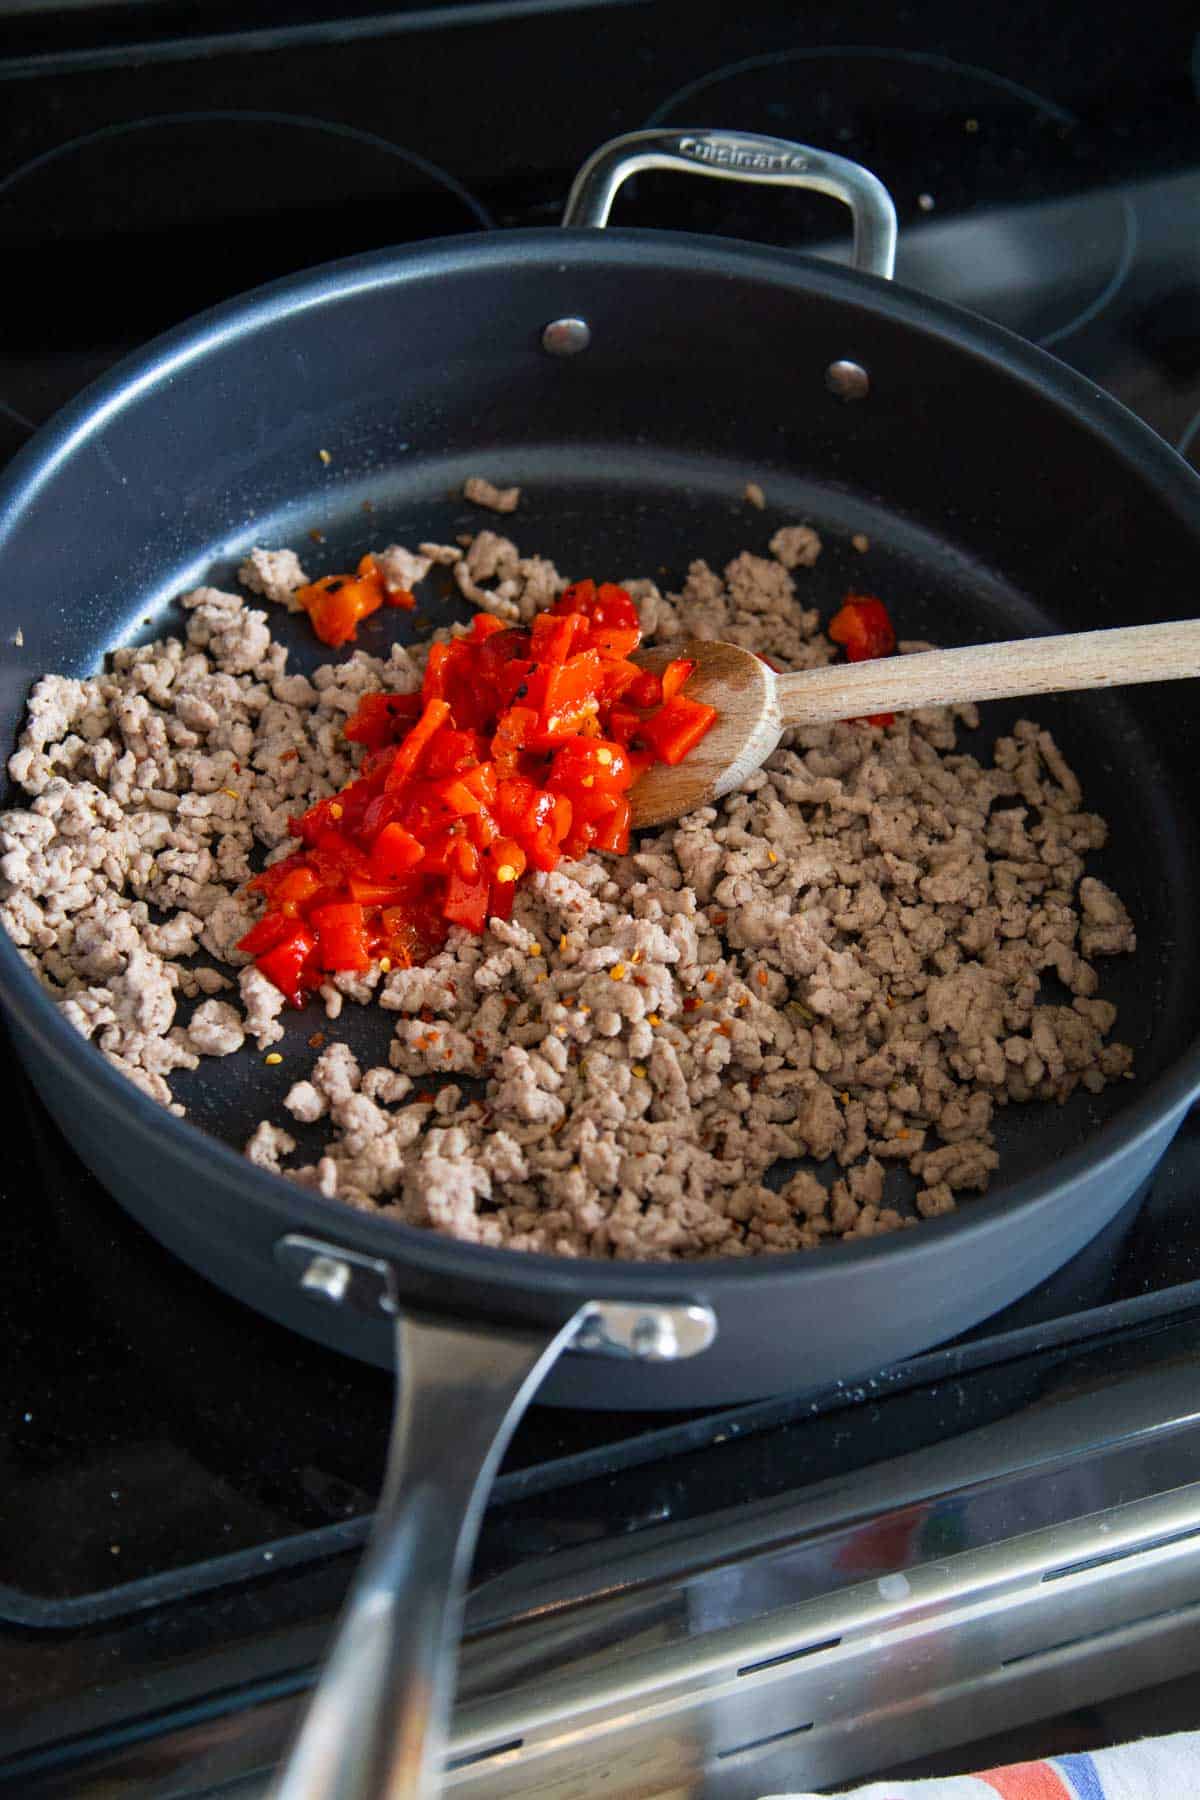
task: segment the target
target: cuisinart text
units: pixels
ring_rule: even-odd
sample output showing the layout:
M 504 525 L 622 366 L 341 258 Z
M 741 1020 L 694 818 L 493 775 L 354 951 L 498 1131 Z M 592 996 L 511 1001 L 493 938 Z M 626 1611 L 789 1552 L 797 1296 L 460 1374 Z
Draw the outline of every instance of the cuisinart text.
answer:
M 690 136 L 679 140 L 678 149 L 681 154 L 710 163 L 737 169 L 772 171 L 804 171 L 808 166 L 808 159 L 801 154 L 752 148 L 729 140 L 701 140 Z

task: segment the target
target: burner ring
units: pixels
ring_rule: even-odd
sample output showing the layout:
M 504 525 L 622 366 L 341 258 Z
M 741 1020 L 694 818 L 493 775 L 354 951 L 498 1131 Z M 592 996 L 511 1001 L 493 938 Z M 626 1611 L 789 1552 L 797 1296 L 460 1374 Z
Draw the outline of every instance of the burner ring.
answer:
M 1101 188 L 1097 145 L 1071 110 L 1003 74 L 931 52 L 862 45 L 808 46 L 745 58 L 691 80 L 653 110 L 647 125 L 694 125 L 700 110 L 729 128 L 770 132 L 835 148 L 870 167 L 892 191 L 902 223 L 897 278 L 922 290 L 964 305 L 1043 345 L 1058 345 L 1097 319 L 1121 290 L 1137 256 L 1137 222 L 1130 202 Z M 739 197 L 735 234 L 825 252 L 826 223 L 814 208 L 769 212 Z M 730 230 L 728 207 L 688 196 L 686 223 L 699 230 Z M 1027 283 L 1012 280 L 1016 267 L 1033 272 Z M 800 223 L 800 233 L 787 239 L 787 217 Z
M 362 127 L 304 114 L 254 109 L 171 111 L 111 124 L 47 148 L 0 179 L 0 228 L 10 248 L 36 256 L 40 277 L 36 293 L 12 298 L 4 346 L 0 346 L 0 402 L 6 422 L 30 430 L 122 355 L 167 328 L 230 296 L 323 262 L 408 241 L 494 228 L 486 207 L 453 176 L 418 153 Z M 81 306 L 79 270 L 93 272 Z

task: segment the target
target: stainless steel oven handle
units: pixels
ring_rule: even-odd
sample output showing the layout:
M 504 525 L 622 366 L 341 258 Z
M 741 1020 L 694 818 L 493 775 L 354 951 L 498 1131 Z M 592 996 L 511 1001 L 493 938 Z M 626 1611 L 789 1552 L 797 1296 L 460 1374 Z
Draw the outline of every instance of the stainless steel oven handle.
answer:
M 853 222 L 853 268 L 886 280 L 893 276 L 897 230 L 895 207 L 887 190 L 874 174 L 849 159 L 786 140 L 760 135 L 701 129 L 683 131 L 654 129 L 625 134 L 601 146 L 581 168 L 571 188 L 562 222 L 564 227 L 601 228 L 607 224 L 613 201 L 623 182 L 643 169 L 667 169 L 737 181 L 815 190 L 841 200 L 851 211 Z
M 298 1234 L 281 1239 L 274 1249 L 279 1266 L 314 1300 L 394 1320 L 397 1369 L 396 1407 L 384 1484 L 370 1540 L 312 1700 L 272 1792 L 273 1800 L 426 1800 L 439 1791 L 467 1579 L 487 1494 L 513 1431 L 554 1361 L 568 1348 L 647 1361 L 674 1361 L 701 1353 L 716 1337 L 716 1315 L 704 1304 L 585 1302 L 560 1329 L 460 1323 L 406 1314 L 398 1302 L 394 1272 L 387 1262 Z

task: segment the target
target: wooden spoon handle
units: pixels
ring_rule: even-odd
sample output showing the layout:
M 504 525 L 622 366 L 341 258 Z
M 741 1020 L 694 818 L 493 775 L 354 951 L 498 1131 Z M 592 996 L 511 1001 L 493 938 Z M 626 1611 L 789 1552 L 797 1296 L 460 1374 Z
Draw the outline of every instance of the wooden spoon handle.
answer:
M 889 711 L 905 712 L 922 707 L 1081 689 L 1094 689 L 1200 676 L 1200 620 L 1179 621 L 917 653 L 778 676 L 775 690 L 784 726 L 825 723 Z

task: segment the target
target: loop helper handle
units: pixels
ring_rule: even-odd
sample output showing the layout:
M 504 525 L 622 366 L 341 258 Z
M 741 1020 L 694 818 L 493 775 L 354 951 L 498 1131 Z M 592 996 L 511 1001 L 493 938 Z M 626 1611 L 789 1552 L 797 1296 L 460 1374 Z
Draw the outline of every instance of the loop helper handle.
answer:
M 853 215 L 853 269 L 884 279 L 891 279 L 894 269 L 897 229 L 895 209 L 889 193 L 877 177 L 853 161 L 786 140 L 761 135 L 697 129 L 688 131 L 653 129 L 626 134 L 603 145 L 585 162 L 572 185 L 561 224 L 568 228 L 604 228 L 616 195 L 624 181 L 646 169 L 665 169 L 735 181 L 813 190 L 841 200 Z

